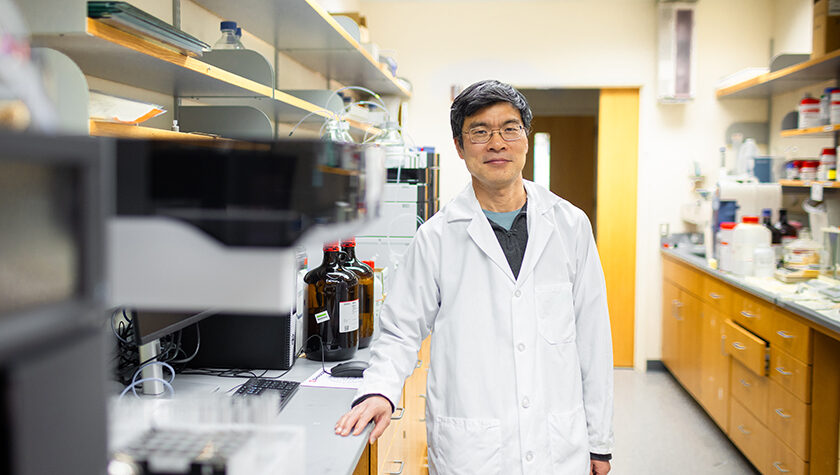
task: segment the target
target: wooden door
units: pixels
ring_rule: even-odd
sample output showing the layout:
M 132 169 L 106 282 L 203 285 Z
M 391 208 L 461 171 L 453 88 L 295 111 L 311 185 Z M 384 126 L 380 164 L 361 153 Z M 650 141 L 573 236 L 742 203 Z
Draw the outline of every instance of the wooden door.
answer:
M 600 93 L 597 151 L 597 210 L 596 214 L 597 244 L 605 276 L 611 324 L 615 366 L 634 366 L 636 246 L 637 178 L 639 109 L 639 89 L 602 89 Z
M 595 116 L 536 116 L 532 122 L 532 133 L 548 133 L 550 138 L 550 190 L 583 210 L 588 216 L 594 227 L 596 208 L 596 161 L 597 125 Z M 533 180 L 533 155 L 534 147 L 530 147 L 522 175 L 529 180 Z

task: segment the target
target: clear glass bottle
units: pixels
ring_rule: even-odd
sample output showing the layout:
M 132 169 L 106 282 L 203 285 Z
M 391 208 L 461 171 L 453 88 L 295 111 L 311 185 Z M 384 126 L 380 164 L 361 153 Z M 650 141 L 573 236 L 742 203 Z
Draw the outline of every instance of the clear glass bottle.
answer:
M 360 292 L 360 303 L 359 307 L 360 323 L 360 329 L 359 348 L 367 348 L 370 344 L 374 333 L 373 298 L 374 274 L 371 267 L 359 260 L 355 253 L 356 243 L 355 238 L 341 241 L 341 249 L 344 254 L 342 264 L 344 268 L 355 273 L 359 280 Z
M 322 137 L 322 139 L 338 143 L 355 143 L 352 137 L 349 133 L 349 123 L 343 120 L 333 119 L 329 119 L 325 127 L 325 131 Z
M 233 49 L 244 49 L 244 48 L 236 34 L 237 24 L 235 21 L 222 21 L 220 24 L 221 36 L 214 45 L 212 49 L 214 50 Z
M 392 121 L 384 123 L 383 132 L 374 142 L 384 148 L 385 152 L 385 164 L 386 168 L 397 168 L 406 167 L 405 163 L 406 149 L 404 140 L 400 132 L 398 124 Z
M 307 273 L 304 279 L 308 287 L 308 295 L 305 340 L 306 357 L 311 360 L 337 361 L 350 359 L 356 354 L 359 344 L 359 280 L 354 273 L 343 268 L 341 264 L 341 254 L 339 242 L 325 244 L 323 261 L 321 265 Z M 315 334 L 321 338 L 312 338 Z

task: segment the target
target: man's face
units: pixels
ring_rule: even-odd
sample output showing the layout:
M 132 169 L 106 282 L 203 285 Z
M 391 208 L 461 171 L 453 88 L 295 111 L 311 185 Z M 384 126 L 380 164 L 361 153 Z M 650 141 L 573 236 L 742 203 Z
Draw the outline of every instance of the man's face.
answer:
M 462 131 L 463 147 L 459 146 L 457 138 L 455 141 L 456 148 L 474 180 L 487 189 L 500 189 L 521 181 L 528 145 L 527 134 L 523 131 L 518 139 L 505 142 L 500 133 L 501 128 L 522 126 L 520 112 L 508 102 L 501 102 L 486 107 L 465 119 Z M 483 144 L 473 144 L 470 139 L 469 130 L 481 128 L 493 131 L 489 141 Z

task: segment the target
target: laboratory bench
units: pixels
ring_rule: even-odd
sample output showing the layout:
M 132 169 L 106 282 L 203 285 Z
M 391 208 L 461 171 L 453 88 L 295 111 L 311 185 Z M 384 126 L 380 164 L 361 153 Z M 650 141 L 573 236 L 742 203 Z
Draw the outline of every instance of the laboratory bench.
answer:
M 733 275 L 708 267 L 706 259 L 678 249 L 661 249 L 663 275 L 662 288 L 662 360 L 665 366 L 761 473 L 839 474 L 840 453 L 840 315 L 831 302 L 805 298 L 802 294 L 818 295 L 807 287 Z
M 334 433 L 335 424 L 342 415 L 349 411 L 356 389 L 322 388 L 300 386 L 280 413 L 276 421 L 277 425 L 302 426 L 305 430 L 305 460 L 306 474 L 317 475 L 368 473 L 367 471 L 355 472 L 358 463 L 369 451 L 367 442 L 373 426 L 369 425 L 361 435 L 342 437 Z M 225 394 L 232 389 L 245 382 L 248 378 L 237 378 L 189 374 L 179 374 L 172 380 L 176 399 L 200 398 L 215 393 Z M 299 358 L 290 371 L 278 379 L 302 382 L 320 368 L 322 363 Z M 368 360 L 369 349 L 359 350 L 354 360 Z M 262 377 L 271 378 L 282 374 L 283 370 L 270 370 Z M 325 362 L 327 370 L 339 362 Z
M 305 427 L 305 458 L 306 474 L 325 475 L 427 474 L 425 421 L 425 385 L 428 368 L 429 338 L 421 347 L 415 371 L 406 381 L 401 401 L 395 402 L 396 407 L 391 423 L 382 436 L 372 446 L 367 443 L 373 427 L 370 423 L 360 436 L 341 437 L 334 433 L 335 424 L 343 414 L 350 409 L 356 389 L 321 388 L 301 386 L 280 413 L 277 421 L 278 425 Z M 215 393 L 224 394 L 249 379 L 189 374 L 178 374 L 173 381 L 176 399 L 198 398 Z M 278 379 L 302 382 L 321 368 L 321 362 L 299 358 L 291 370 Z M 358 350 L 353 360 L 369 360 L 370 349 Z M 270 369 L 263 377 L 270 378 L 279 376 L 283 371 Z M 326 362 L 327 369 L 341 362 Z

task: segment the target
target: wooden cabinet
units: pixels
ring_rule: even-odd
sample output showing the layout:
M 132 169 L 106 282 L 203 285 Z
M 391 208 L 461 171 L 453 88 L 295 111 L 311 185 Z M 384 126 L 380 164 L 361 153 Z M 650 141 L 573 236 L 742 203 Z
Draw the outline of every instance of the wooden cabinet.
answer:
M 426 384 L 429 365 L 430 337 L 423 342 L 419 352 L 416 367 L 405 383 L 401 399 L 392 417 L 390 425 L 367 454 L 363 454 L 353 475 L 428 475 L 428 468 L 425 417 Z
M 835 474 L 840 463 L 840 426 L 840 338 L 822 336 L 810 322 L 769 302 L 734 287 L 722 280 L 666 255 L 663 267 L 662 359 L 667 368 L 762 473 Z
M 700 288 L 701 282 L 693 270 L 677 267 L 673 267 L 679 277 L 680 286 L 689 283 L 691 291 L 677 287 L 676 282 L 666 282 L 663 294 L 663 361 L 668 368 L 690 393 L 696 397 L 700 394 L 701 382 L 700 370 L 701 366 L 701 343 L 698 339 L 702 329 L 700 312 L 702 304 L 700 300 L 695 296 Z
M 730 361 L 724 350 L 722 337 L 723 321 L 722 314 L 713 307 L 707 303 L 703 303 L 701 317 L 702 326 L 700 343 L 701 347 L 701 355 L 700 374 L 701 378 L 700 397 L 700 402 L 720 428 L 726 430 L 729 403 Z

